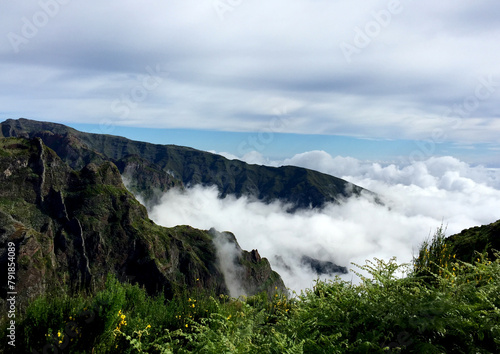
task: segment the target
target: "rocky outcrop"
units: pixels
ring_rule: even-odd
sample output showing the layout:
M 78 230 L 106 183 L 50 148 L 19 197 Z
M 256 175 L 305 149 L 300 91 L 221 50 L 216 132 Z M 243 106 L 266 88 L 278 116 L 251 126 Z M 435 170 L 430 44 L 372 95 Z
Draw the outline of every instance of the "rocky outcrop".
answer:
M 95 159 L 79 169 L 74 169 L 59 158 L 55 151 L 44 145 L 40 137 L 29 140 L 22 138 L 0 138 L 0 269 L 6 274 L 7 256 L 7 242 L 14 242 L 16 249 L 16 289 L 18 293 L 18 302 L 21 307 L 36 296 L 53 291 L 70 293 L 80 289 L 93 290 L 103 286 L 107 274 L 113 273 L 122 281 L 128 281 L 142 285 L 151 293 L 163 291 L 169 299 L 185 289 L 200 287 L 218 293 L 229 294 L 229 289 L 221 267 L 212 233 L 185 226 L 166 228 L 157 225 L 148 218 L 147 211 L 123 185 L 119 169 L 110 161 Z M 247 273 L 252 274 L 249 294 L 259 291 L 272 291 L 281 280 L 265 260 L 247 262 L 245 257 L 236 259 L 236 264 Z M 7 291 L 6 284 L 2 283 L 0 298 L 5 300 Z
M 252 295 L 266 291 L 270 297 L 274 294 L 276 290 L 282 293 L 287 293 L 287 290 L 279 274 L 272 270 L 269 261 L 265 258 L 261 258 L 257 250 L 253 250 L 249 252 L 241 249 L 234 234 L 230 232 L 220 232 L 212 228 L 208 232 L 214 239 L 214 244 L 216 245 L 218 258 L 217 262 L 221 269 L 230 292 L 233 297 Z
M 308 256 L 301 256 L 301 264 L 310 267 L 317 275 L 321 275 L 325 274 L 329 275 L 338 274 L 347 274 L 348 272 L 347 268 L 343 266 L 340 266 L 332 262 L 319 260 Z

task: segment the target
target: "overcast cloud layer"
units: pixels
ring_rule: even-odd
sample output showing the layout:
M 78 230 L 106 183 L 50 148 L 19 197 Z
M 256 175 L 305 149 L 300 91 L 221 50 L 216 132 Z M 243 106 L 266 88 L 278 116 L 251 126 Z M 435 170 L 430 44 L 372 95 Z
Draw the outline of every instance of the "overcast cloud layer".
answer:
M 186 191 L 172 190 L 165 194 L 161 204 L 150 210 L 150 216 L 157 222 L 168 227 L 185 223 L 205 230 L 214 227 L 221 231 L 232 231 L 236 236 L 242 248 L 249 250 L 257 248 L 262 256 L 269 259 L 273 268 L 281 274 L 287 286 L 296 291 L 312 286 L 317 276 L 300 264 L 300 258 L 304 255 L 356 269 L 350 263 L 364 264 L 366 259 L 376 257 L 387 259 L 396 256 L 399 262 L 409 262 L 423 240 L 429 237 L 441 225 L 447 226 L 447 235 L 455 234 L 466 228 L 491 223 L 500 218 L 500 169 L 488 169 L 481 167 L 472 167 L 452 157 L 432 158 L 406 166 L 386 165 L 367 163 L 351 158 L 333 157 L 322 151 L 310 151 L 272 165 L 292 164 L 316 169 L 339 176 L 374 191 L 380 195 L 385 205 L 377 205 L 369 198 L 352 198 L 341 205 L 328 205 L 322 210 L 304 210 L 292 214 L 286 213 L 284 206 L 277 202 L 268 205 L 246 198 L 232 198 L 218 199 L 218 191 L 214 188 L 197 186 Z M 351 272 L 343 278 L 356 280 Z M 259 155 L 254 153 L 252 158 L 254 163 Z M 276 256 L 282 257 L 281 262 Z
M 188 128 L 239 131 L 259 131 L 268 127 L 278 112 L 287 111 L 287 124 L 279 127 L 279 132 L 334 134 L 373 138 L 429 139 L 467 144 L 486 143 L 496 152 L 499 146 L 500 114 L 499 20 L 500 2 L 494 0 L 472 1 L 389 0 L 383 1 L 278 0 L 262 1 L 233 0 L 109 1 L 40 0 L 36 1 L 2 1 L 0 8 L 0 119 L 24 117 L 65 122 L 80 122 L 168 128 Z

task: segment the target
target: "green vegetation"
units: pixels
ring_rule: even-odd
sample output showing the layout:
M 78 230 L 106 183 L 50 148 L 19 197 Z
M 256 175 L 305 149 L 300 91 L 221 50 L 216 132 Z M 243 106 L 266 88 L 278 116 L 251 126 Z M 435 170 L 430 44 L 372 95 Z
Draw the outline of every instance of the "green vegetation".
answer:
M 496 249 L 496 250 L 500 249 L 500 220 L 488 225 L 479 226 L 466 229 L 455 235 L 449 237 L 447 241 L 453 248 L 458 258 L 469 262 L 475 259 L 475 251 L 484 252 L 482 251 L 488 252 L 488 256 L 493 259 L 496 258 L 492 250 Z
M 277 290 L 271 300 L 265 293 L 247 298 L 234 299 L 206 292 L 200 287 L 184 293 L 172 300 L 166 300 L 163 296 L 151 297 L 140 287 L 120 283 L 113 277 L 108 278 L 105 288 L 92 296 L 45 296 L 31 303 L 19 324 L 21 336 L 18 348 L 21 352 L 41 351 L 54 352 L 56 347 L 60 352 L 83 353 L 93 352 L 106 353 L 186 353 L 190 352 L 211 353 L 367 353 L 390 352 L 441 353 L 500 353 L 500 262 L 498 251 L 494 261 L 489 260 L 486 253 L 477 253 L 473 262 L 461 261 L 446 251 L 447 247 L 440 227 L 432 240 L 423 244 L 413 266 L 406 264 L 399 264 L 393 259 L 386 261 L 376 259 L 358 267 L 359 285 L 339 279 L 332 281 L 317 281 L 315 287 L 289 299 Z

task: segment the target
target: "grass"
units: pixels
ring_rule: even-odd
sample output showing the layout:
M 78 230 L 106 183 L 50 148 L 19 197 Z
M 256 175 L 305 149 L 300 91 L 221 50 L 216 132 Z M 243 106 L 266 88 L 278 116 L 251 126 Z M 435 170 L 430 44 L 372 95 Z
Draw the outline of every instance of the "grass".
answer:
M 150 297 L 140 287 L 122 283 L 112 277 L 108 278 L 105 288 L 93 296 L 46 296 L 31 303 L 18 325 L 20 333 L 17 349 L 21 352 L 55 352 L 80 353 L 299 353 L 376 353 L 393 352 L 426 353 L 491 353 L 500 352 L 500 257 L 490 261 L 485 253 L 476 255 L 474 262 L 462 262 L 446 251 L 442 230 L 438 230 L 433 239 L 423 245 L 413 265 L 399 264 L 393 259 L 387 261 L 375 259 L 359 267 L 360 283 L 356 284 L 338 279 L 334 281 L 317 281 L 314 287 L 289 298 L 277 291 L 270 299 L 265 293 L 253 297 L 236 299 L 203 291 L 185 292 L 169 301 L 162 296 Z

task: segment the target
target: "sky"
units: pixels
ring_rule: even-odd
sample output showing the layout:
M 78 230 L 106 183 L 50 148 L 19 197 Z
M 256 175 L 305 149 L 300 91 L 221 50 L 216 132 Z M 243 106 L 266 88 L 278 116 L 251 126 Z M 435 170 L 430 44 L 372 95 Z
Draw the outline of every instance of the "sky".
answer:
M 500 2 L 493 0 L 456 2 L 451 0 L 435 1 L 271 0 L 263 2 L 240 0 L 95 1 L 55 0 L 1 1 L 0 9 L 0 120 L 22 117 L 63 123 L 83 130 L 114 134 L 164 144 L 172 143 L 231 154 L 240 158 L 255 151 L 271 160 L 283 160 L 308 151 L 323 151 L 331 155 L 389 164 L 406 165 L 438 156 L 452 156 L 475 166 L 500 167 L 500 48 Z

